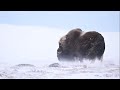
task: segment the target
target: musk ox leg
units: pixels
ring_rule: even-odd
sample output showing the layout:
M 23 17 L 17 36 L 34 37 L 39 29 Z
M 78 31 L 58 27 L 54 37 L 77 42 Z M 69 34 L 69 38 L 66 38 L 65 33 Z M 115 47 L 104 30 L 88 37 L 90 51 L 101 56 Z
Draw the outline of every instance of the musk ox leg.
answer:
M 97 58 L 99 59 L 97 60 L 100 60 L 102 63 L 103 59 L 103 56 L 101 56 Z
M 79 62 L 77 61 L 83 62 L 83 60 L 78 57 L 74 57 L 74 61 Z
M 81 62 L 83 62 L 83 57 L 81 56 L 76 56 L 76 59 Z
M 83 60 L 83 59 L 79 59 L 79 60 L 82 64 Z

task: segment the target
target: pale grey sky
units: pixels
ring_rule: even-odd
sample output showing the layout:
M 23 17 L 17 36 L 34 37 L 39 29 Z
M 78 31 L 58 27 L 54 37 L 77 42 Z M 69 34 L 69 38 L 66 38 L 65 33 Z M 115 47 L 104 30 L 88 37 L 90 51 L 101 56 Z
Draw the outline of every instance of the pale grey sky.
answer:
M 71 29 L 76 28 L 80 28 L 84 30 L 88 30 L 105 31 L 105 32 L 112 31 L 119 31 L 119 11 L 0 11 L 0 24 L 6 24 L 23 25 L 34 25 L 48 27 L 52 27 L 64 29 L 68 30 Z

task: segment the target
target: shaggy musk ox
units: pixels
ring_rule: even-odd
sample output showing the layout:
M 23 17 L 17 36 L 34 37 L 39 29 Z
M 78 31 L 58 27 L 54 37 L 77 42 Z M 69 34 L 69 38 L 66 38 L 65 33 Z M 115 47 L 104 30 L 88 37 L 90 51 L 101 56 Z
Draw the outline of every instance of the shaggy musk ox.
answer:
M 78 29 L 74 29 L 70 31 L 64 36 L 60 39 L 59 44 L 59 48 L 57 50 L 57 56 L 59 61 L 67 61 L 65 60 L 70 61 L 78 60 L 82 61 L 84 59 L 95 60 L 97 57 L 99 60 L 103 60 L 102 59 L 105 49 L 105 44 L 103 36 L 99 33 L 95 31 L 83 32 L 81 29 L 77 28 Z

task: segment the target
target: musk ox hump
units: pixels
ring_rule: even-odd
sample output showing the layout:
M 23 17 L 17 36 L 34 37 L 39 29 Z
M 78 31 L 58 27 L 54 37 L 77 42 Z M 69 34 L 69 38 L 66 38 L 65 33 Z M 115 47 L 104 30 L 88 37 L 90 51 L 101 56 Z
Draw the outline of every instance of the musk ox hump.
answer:
M 68 32 L 66 36 L 66 39 L 70 39 L 71 40 L 76 39 L 79 35 L 80 37 L 80 35 L 82 32 L 82 30 L 78 28 L 76 29 L 74 29 Z

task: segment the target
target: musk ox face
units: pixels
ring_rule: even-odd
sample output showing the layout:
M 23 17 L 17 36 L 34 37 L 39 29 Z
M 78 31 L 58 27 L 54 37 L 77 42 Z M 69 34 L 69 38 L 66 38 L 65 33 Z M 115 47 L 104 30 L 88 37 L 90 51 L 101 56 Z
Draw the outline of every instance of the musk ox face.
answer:
M 77 37 L 78 38 L 81 30 L 82 31 L 81 29 L 80 29 L 74 29 L 76 30 L 72 30 L 65 35 L 66 36 L 61 37 L 60 41 L 59 42 L 59 47 L 57 51 L 57 56 L 59 60 L 66 60 L 68 61 L 71 60 L 69 61 L 74 60 L 74 53 L 73 53 L 75 49 L 73 45 L 73 44 Z
M 80 61 L 84 59 L 94 60 L 94 59 L 98 58 L 100 61 L 104 53 L 105 49 L 105 44 L 103 36 L 99 33 L 94 31 L 86 32 L 82 33 L 84 32 L 80 29 L 74 29 L 70 31 L 67 34 L 61 38 L 59 42 L 59 47 L 57 51 L 57 54 L 58 60 L 63 61 L 65 60 L 70 61 L 74 61 L 76 58 L 80 60 Z

